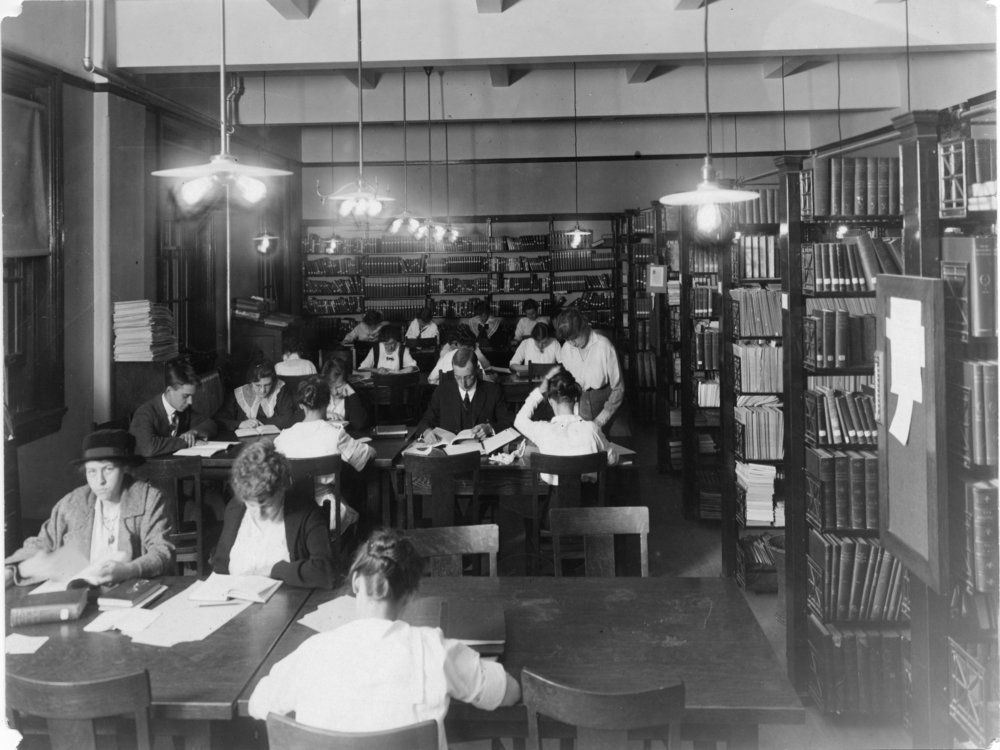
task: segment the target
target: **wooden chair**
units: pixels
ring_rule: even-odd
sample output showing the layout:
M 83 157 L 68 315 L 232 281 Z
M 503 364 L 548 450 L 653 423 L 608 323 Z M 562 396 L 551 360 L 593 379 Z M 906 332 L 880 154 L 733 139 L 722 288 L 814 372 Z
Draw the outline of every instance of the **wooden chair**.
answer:
M 139 474 L 161 489 L 168 503 L 174 523 L 175 532 L 168 539 L 175 544 L 175 560 L 179 563 L 194 563 L 199 577 L 207 573 L 203 519 L 202 482 L 202 469 L 201 458 L 196 456 L 172 456 L 147 460 L 140 470 Z M 193 521 L 184 522 L 181 500 L 184 496 L 182 489 L 185 480 L 190 480 L 194 506 Z
M 540 474 L 548 474 L 558 477 L 558 492 L 554 493 L 557 498 L 553 502 L 553 507 L 579 507 L 581 503 L 581 491 L 584 474 L 597 474 L 597 501 L 600 506 L 606 505 L 606 487 L 607 455 L 606 451 L 597 453 L 575 456 L 559 456 L 537 453 L 529 453 L 529 467 Z
M 329 509 L 333 518 L 337 519 L 337 525 L 338 533 L 342 531 L 340 523 L 341 515 L 341 501 L 342 495 L 341 480 L 342 456 L 330 454 L 316 457 L 289 459 L 291 475 L 294 490 L 309 498 L 314 497 L 316 478 L 331 475 L 335 477 L 331 487 L 337 488 L 334 493 L 335 501 Z
M 429 558 L 431 576 L 461 576 L 463 572 L 463 555 L 487 555 L 489 564 L 489 576 L 497 577 L 497 556 L 499 549 L 499 527 L 495 524 L 476 525 L 432 528 L 414 528 L 407 531 L 405 535 L 411 539 L 421 557 Z
M 143 671 L 91 681 L 74 683 L 49 682 L 20 676 L 8 672 L 6 682 L 6 699 L 8 707 L 16 713 L 45 718 L 52 750 L 96 750 L 98 728 L 95 720 L 131 713 L 135 721 L 136 746 L 141 750 L 150 750 L 152 746 L 149 712 L 151 697 L 148 671 Z M 107 724 L 102 721 L 102 728 L 107 730 Z
M 528 746 L 537 750 L 542 748 L 539 726 L 539 715 L 576 727 L 575 750 L 596 750 L 626 747 L 630 730 L 663 727 L 662 734 L 658 734 L 668 749 L 680 747 L 680 723 L 685 707 L 685 686 L 683 681 L 635 692 L 604 692 L 583 690 L 559 683 L 539 675 L 526 668 L 521 673 L 522 698 L 528 714 Z
M 383 410 L 389 412 L 389 421 L 399 421 L 399 415 L 403 414 L 403 421 L 409 425 L 416 417 L 416 412 L 419 402 L 419 372 L 395 374 L 384 374 L 375 372 L 372 376 L 372 387 L 368 397 L 373 408 L 374 424 L 382 424 Z
M 414 496 L 422 496 L 430 500 L 423 503 L 423 513 L 429 516 L 432 526 L 455 526 L 455 505 L 460 480 L 471 483 L 471 491 L 463 494 L 471 494 L 470 509 L 478 509 L 481 454 L 474 452 L 455 455 L 444 454 L 423 456 L 403 454 L 406 505 L 404 526 L 416 527 L 420 520 L 415 516 Z
M 551 363 L 528 363 L 528 379 L 535 382 L 541 381 L 547 373 L 555 367 L 555 364 Z
M 584 553 L 585 575 L 611 577 L 615 575 L 614 535 L 635 534 L 639 535 L 641 576 L 648 577 L 648 553 L 647 538 L 649 530 L 649 515 L 647 506 L 633 507 L 561 508 L 551 508 L 549 512 L 549 524 L 552 536 L 555 576 L 561 576 L 563 555 L 561 550 L 562 538 L 566 536 L 582 536 L 584 540 Z
M 436 721 L 430 720 L 397 729 L 365 733 L 339 732 L 309 727 L 286 716 L 270 713 L 266 720 L 269 750 L 438 750 L 438 727 Z
M 284 388 L 295 398 L 297 398 L 298 386 L 304 381 L 313 376 L 307 375 L 300 375 L 298 376 L 278 376 L 280 380 L 284 382 Z

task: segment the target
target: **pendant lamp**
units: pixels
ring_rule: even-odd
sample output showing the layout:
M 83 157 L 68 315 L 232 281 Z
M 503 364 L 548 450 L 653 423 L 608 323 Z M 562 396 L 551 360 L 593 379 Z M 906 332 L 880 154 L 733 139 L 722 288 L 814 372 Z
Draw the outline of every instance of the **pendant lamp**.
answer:
M 575 62 L 573 68 L 573 135 L 574 157 L 574 186 L 575 208 L 574 213 L 579 217 L 579 183 L 578 150 L 577 107 L 577 68 Z M 580 247 L 584 240 L 592 235 L 592 230 L 586 229 L 581 229 L 578 217 L 574 229 L 565 233 L 569 238 L 571 248 L 575 249 Z
M 721 205 L 750 201 L 759 198 L 757 192 L 730 188 L 721 184 L 712 165 L 711 154 L 711 126 L 709 100 L 708 13 L 711 0 L 705 0 L 704 5 L 704 28 L 703 32 L 704 48 L 703 62 L 704 76 L 706 141 L 706 154 L 701 170 L 702 178 L 694 190 L 669 194 L 660 198 L 660 202 L 666 205 L 685 206 L 698 206 L 696 218 L 696 233 L 706 237 L 711 237 L 718 232 L 723 223 Z
M 451 223 L 450 210 L 450 173 L 448 127 L 445 111 L 444 85 L 443 80 L 444 72 L 439 70 L 439 77 L 441 100 L 441 115 L 444 128 L 445 166 L 446 188 L 446 223 L 440 239 L 438 241 L 446 239 L 451 242 L 455 242 L 459 236 L 459 230 Z
M 353 216 L 357 218 L 378 216 L 386 203 L 395 199 L 379 192 L 377 182 L 373 185 L 365 180 L 363 174 L 363 156 L 364 152 L 363 129 L 362 39 L 361 0 L 356 0 L 357 44 L 358 132 L 358 175 L 357 179 L 333 192 L 326 194 L 320 192 L 318 181 L 316 190 L 323 205 L 328 199 L 338 203 L 338 214 L 342 217 Z
M 163 177 L 187 178 L 174 193 L 182 206 L 189 209 L 214 203 L 228 187 L 228 198 L 244 205 L 255 205 L 265 198 L 267 188 L 261 178 L 276 176 L 290 176 L 292 171 L 240 164 L 229 152 L 229 140 L 231 129 L 227 116 L 226 95 L 226 57 L 225 0 L 220 0 L 220 73 L 219 77 L 220 99 L 220 153 L 211 157 L 209 163 L 185 167 L 153 171 L 152 176 Z
M 417 240 L 429 238 L 443 238 L 445 233 L 445 227 L 432 218 L 433 206 L 433 183 L 432 158 L 431 97 L 431 77 L 433 70 L 433 66 L 425 66 L 424 71 L 426 75 L 427 117 L 427 125 L 428 157 L 427 161 L 428 173 L 427 201 L 428 205 L 428 215 L 419 225 L 413 234 Z
M 406 69 L 402 71 L 403 123 L 403 145 L 404 167 L 403 206 L 402 211 L 393 218 L 388 231 L 392 234 L 396 234 L 404 227 L 410 234 L 414 233 L 419 225 L 419 219 L 408 210 L 408 152 L 407 129 L 407 105 L 406 82 Z

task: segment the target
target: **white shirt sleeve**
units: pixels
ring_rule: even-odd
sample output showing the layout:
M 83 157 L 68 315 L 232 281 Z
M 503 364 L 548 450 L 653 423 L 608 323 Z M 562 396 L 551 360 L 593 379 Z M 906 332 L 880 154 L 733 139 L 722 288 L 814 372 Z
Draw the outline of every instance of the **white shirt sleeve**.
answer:
M 373 367 L 374 363 L 375 347 L 372 347 L 369 351 L 362 363 L 359 365 L 358 369 L 369 369 Z
M 524 339 L 519 344 L 513 356 L 510 361 L 510 365 L 520 365 L 525 363 L 526 353 L 528 342 L 532 339 Z
M 409 350 L 409 348 L 403 348 L 403 355 L 399 370 L 410 367 L 416 368 L 417 364 L 415 360 Z
M 420 330 L 419 325 L 419 321 L 416 319 L 412 320 L 407 329 L 404 336 L 407 339 L 414 339 L 419 337 Z
M 444 666 L 449 695 L 458 700 L 469 703 L 483 710 L 493 710 L 501 705 L 506 689 L 506 673 L 503 666 L 496 662 L 484 661 L 476 651 L 457 640 L 444 639 L 445 655 Z
M 254 719 L 265 720 L 268 713 L 287 715 L 296 709 L 296 692 L 302 670 L 298 660 L 305 658 L 308 662 L 309 646 L 307 641 L 291 654 L 274 665 L 269 674 L 260 680 L 249 699 L 248 712 Z
M 338 442 L 337 451 L 341 456 L 343 462 L 347 463 L 358 471 L 361 471 L 365 466 L 375 455 L 375 451 L 369 444 L 360 442 L 354 439 L 345 431 L 341 429 L 341 435 Z
M 532 415 L 539 404 L 544 400 L 545 396 L 541 393 L 540 389 L 536 387 L 528 394 L 524 403 L 515 417 L 514 422 L 514 427 L 526 437 L 538 444 L 536 437 L 540 430 L 542 425 L 549 424 L 545 422 L 536 422 L 532 420 Z

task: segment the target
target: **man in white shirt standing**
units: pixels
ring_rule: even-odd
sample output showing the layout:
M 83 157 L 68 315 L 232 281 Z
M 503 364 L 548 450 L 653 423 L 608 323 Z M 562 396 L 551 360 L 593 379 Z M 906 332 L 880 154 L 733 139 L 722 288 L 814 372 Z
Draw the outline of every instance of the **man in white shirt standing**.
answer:
M 564 368 L 572 374 L 583 390 L 579 403 L 579 412 L 582 419 L 594 421 L 607 435 L 624 397 L 624 385 L 616 351 L 610 339 L 594 331 L 578 309 L 570 308 L 560 313 L 555 322 L 556 333 L 564 343 L 561 350 L 561 361 Z

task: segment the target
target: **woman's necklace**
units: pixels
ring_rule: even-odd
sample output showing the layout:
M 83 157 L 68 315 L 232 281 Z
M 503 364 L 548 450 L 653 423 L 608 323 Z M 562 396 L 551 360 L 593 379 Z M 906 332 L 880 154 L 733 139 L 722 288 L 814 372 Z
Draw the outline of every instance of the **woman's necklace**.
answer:
M 118 525 L 120 517 L 120 508 L 117 509 L 113 516 L 107 514 L 107 505 L 102 503 L 102 516 L 101 521 L 106 534 L 109 546 L 115 545 Z

